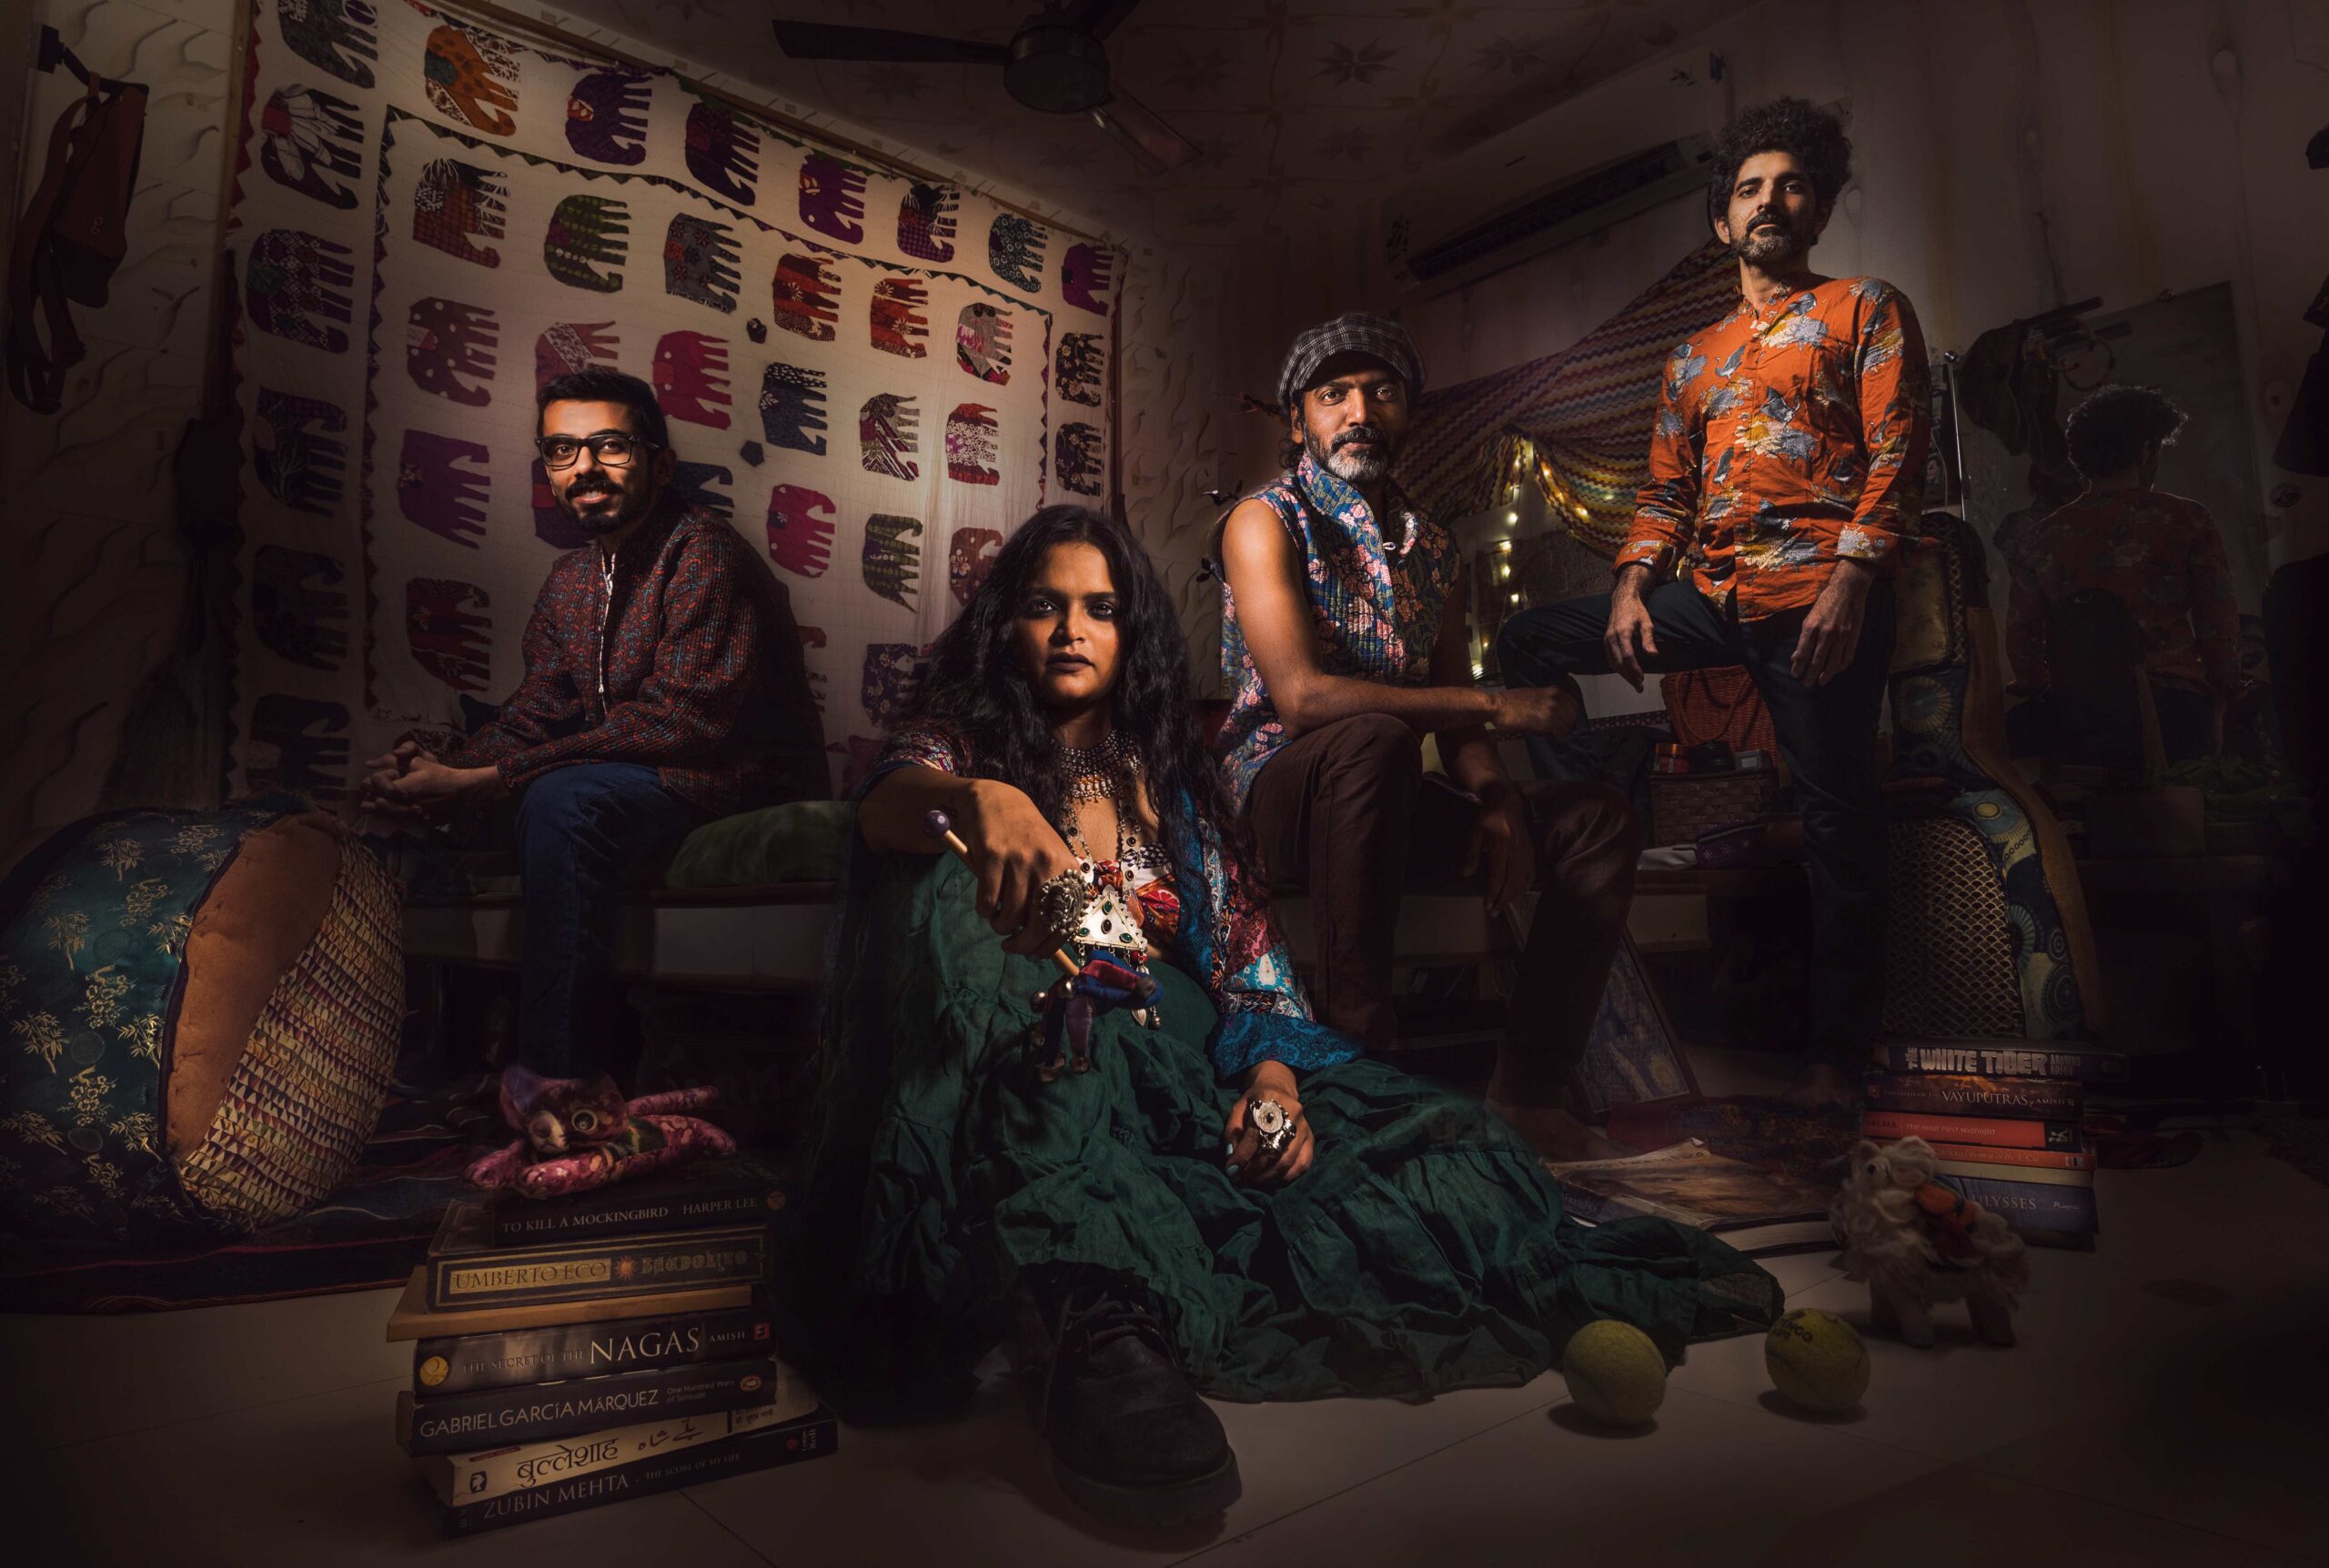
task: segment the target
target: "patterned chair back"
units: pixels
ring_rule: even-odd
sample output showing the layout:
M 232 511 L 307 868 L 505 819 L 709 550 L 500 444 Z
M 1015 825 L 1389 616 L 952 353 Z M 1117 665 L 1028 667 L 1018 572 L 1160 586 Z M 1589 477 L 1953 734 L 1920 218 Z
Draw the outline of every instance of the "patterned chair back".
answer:
M 1919 1039 L 2082 1040 L 2103 1033 L 2094 949 L 2068 841 L 2046 804 L 2021 783 L 2006 753 L 2001 689 L 1981 544 L 1963 519 L 1948 513 L 1927 513 L 1926 535 L 1897 580 L 1901 619 L 1890 679 L 1894 779 L 1939 781 L 1906 796 L 1890 819 L 1887 964 L 1882 1027 L 1889 1035 Z

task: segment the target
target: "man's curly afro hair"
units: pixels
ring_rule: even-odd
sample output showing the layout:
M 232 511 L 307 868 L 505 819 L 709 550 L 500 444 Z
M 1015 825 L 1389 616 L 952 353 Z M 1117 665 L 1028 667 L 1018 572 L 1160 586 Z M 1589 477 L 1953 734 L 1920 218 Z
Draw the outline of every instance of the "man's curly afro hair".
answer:
M 1748 159 L 1761 153 L 1780 152 L 1795 156 L 1810 176 L 1820 207 L 1830 207 L 1850 178 L 1851 145 L 1837 117 L 1800 97 L 1783 97 L 1745 110 L 1728 122 L 1715 140 L 1709 193 L 1709 222 L 1725 218 L 1739 169 Z
M 2068 455 L 2081 476 L 2092 478 L 2115 474 L 2137 464 L 2147 444 L 2171 445 L 2185 422 L 2185 412 L 2161 390 L 2149 387 L 2116 384 L 2104 386 L 2087 396 L 2069 416 L 2065 434 Z

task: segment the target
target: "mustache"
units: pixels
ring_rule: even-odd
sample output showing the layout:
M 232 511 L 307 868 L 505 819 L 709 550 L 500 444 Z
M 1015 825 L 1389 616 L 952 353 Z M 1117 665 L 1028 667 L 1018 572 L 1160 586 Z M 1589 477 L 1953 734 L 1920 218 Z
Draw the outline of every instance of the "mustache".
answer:
M 1387 444 L 1380 428 L 1361 424 L 1340 433 L 1333 440 L 1331 450 L 1339 450 L 1345 446 L 1363 442 L 1379 446 Z

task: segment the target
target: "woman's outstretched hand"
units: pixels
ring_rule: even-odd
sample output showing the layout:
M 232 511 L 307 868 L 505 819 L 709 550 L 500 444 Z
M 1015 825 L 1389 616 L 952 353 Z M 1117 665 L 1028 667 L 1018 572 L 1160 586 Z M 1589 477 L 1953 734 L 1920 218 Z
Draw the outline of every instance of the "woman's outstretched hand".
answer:
M 1316 1138 L 1303 1111 L 1294 1071 L 1283 1063 L 1272 1060 L 1260 1062 L 1247 1073 L 1244 1086 L 1233 1104 L 1225 1125 L 1226 1169 L 1232 1179 L 1246 1184 L 1282 1186 L 1298 1178 L 1310 1168 L 1316 1154 Z M 1258 1132 L 1252 1127 L 1249 1105 L 1256 1100 L 1275 1101 L 1293 1118 L 1294 1134 L 1282 1151 L 1273 1154 L 1262 1147 Z
M 1039 956 L 1058 944 L 1062 936 L 1032 920 L 1035 893 L 1045 881 L 1064 872 L 1078 872 L 1081 865 L 1060 834 L 1023 790 L 994 780 L 977 780 L 970 789 L 969 808 L 957 818 L 957 829 L 967 843 L 977 880 L 977 911 L 1003 940 L 1004 950 L 1023 956 Z

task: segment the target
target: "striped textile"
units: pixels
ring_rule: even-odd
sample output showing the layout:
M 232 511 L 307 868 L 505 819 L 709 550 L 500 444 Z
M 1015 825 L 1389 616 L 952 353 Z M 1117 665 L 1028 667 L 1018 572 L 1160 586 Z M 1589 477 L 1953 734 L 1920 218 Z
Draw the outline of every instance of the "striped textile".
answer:
M 1724 246 L 1711 243 L 1694 251 L 1605 324 L 1562 353 L 1428 394 L 1419 405 L 1402 465 L 1405 487 L 1424 513 L 1451 521 L 1488 508 L 1503 484 L 1517 482 L 1522 467 L 1530 467 L 1544 496 L 1582 545 L 1602 557 L 1613 556 L 1632 525 L 1637 491 L 1644 477 L 1661 371 L 1676 343 L 1733 309 L 1738 298 L 1737 266 Z

